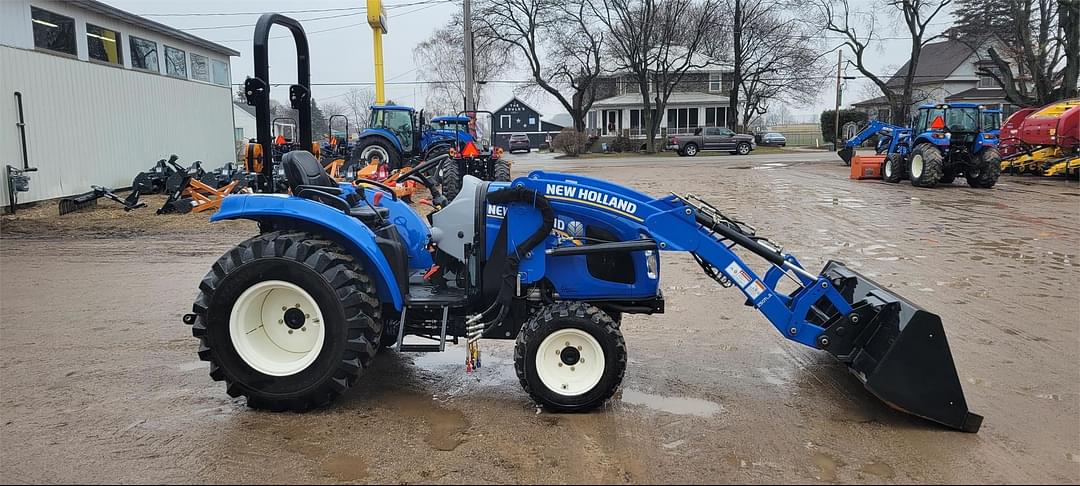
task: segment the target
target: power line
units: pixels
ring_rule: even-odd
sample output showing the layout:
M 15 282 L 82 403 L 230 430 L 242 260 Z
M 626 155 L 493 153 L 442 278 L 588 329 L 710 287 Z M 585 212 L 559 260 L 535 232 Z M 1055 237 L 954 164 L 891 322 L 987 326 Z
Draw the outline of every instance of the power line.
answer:
M 255 26 L 257 24 L 237 24 L 233 25 L 210 26 L 198 27 L 190 27 L 184 28 L 181 30 L 188 31 L 207 30 L 241 28 L 250 28 Z M 356 16 L 357 15 L 363 15 L 366 13 L 362 11 L 353 13 L 333 15 L 320 17 L 301 19 L 296 19 L 301 22 L 307 22 Z
M 425 5 L 419 8 L 410 10 L 397 15 L 404 16 L 426 9 L 445 4 L 452 3 L 457 0 L 425 0 L 423 1 L 414 2 L 411 4 L 400 4 L 396 6 Z M 365 22 L 353 23 L 335 27 L 305 32 L 308 35 L 316 34 L 338 30 L 363 26 L 367 25 L 366 20 Z M 243 38 L 239 39 L 217 40 L 212 41 L 218 43 L 243 42 L 250 42 L 252 38 Z M 274 39 L 291 38 L 291 35 L 281 35 L 277 36 L 271 36 L 270 39 Z
M 187 13 L 143 13 L 138 15 L 146 17 L 198 17 L 231 16 L 260 15 L 269 12 L 263 11 L 254 11 L 252 12 L 209 12 Z M 357 11 L 362 12 L 366 11 L 366 7 L 340 7 L 338 8 L 308 9 L 288 10 L 278 11 L 272 13 L 286 14 L 309 13 L 342 12 L 343 11 Z M 423 0 L 419 1 L 396 4 L 384 4 L 385 8 L 391 9 L 416 5 L 426 3 L 431 3 L 433 0 Z

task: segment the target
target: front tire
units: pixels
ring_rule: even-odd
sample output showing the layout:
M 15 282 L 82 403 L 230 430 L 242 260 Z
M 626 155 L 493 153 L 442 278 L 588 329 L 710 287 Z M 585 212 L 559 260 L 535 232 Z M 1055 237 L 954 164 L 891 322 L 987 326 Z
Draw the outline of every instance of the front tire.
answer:
M 625 370 L 627 356 L 624 340 L 617 322 L 602 310 L 583 302 L 556 302 L 537 311 L 523 327 L 515 346 L 515 370 L 523 388 L 535 402 L 551 411 L 562 412 L 584 412 L 600 406 L 613 395 L 621 383 Z
M 882 177 L 885 182 L 894 183 L 900 182 L 906 175 L 905 159 L 900 153 L 894 153 L 887 155 L 882 168 Z
M 919 187 L 931 188 L 936 186 L 944 174 L 943 160 L 942 155 L 939 149 L 931 144 L 927 143 L 921 143 L 912 150 L 911 161 L 908 168 L 912 185 Z
M 192 334 L 200 340 L 199 358 L 210 363 L 210 375 L 213 380 L 226 382 L 226 392 L 232 397 L 246 396 L 249 407 L 279 411 L 302 411 L 326 405 L 353 386 L 375 355 L 381 334 L 380 305 L 371 279 L 357 261 L 335 243 L 301 232 L 270 232 L 243 242 L 218 259 L 200 284 L 200 292 L 193 307 L 194 318 Z
M 999 177 L 1001 164 L 1000 155 L 996 147 L 986 147 L 980 152 L 977 166 L 970 169 L 965 174 L 969 186 L 975 188 L 992 188 L 996 183 Z
M 739 155 L 748 155 L 751 151 L 751 144 L 744 142 L 737 144 L 736 153 Z

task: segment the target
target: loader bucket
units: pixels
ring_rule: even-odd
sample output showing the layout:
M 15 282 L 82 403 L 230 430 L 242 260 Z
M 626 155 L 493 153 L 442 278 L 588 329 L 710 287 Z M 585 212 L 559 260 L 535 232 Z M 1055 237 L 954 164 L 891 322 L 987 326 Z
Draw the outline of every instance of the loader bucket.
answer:
M 854 154 L 854 150 L 850 147 L 846 147 L 837 151 L 838 156 L 842 159 L 846 166 L 850 166 L 852 158 Z
M 827 322 L 825 331 L 818 339 L 818 347 L 827 350 L 847 365 L 850 371 L 861 380 L 868 390 L 891 407 L 966 432 L 977 432 L 981 426 L 982 416 L 969 412 L 940 317 L 887 290 L 839 262 L 830 261 L 822 272 L 853 307 L 852 314 L 836 315 Z

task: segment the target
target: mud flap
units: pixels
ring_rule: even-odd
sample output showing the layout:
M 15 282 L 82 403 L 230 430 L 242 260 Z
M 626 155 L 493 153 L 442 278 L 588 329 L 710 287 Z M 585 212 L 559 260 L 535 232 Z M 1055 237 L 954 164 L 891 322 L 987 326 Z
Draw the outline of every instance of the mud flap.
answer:
M 837 151 L 838 156 L 843 160 L 845 166 L 850 166 L 852 159 L 854 155 L 854 150 L 850 147 L 846 147 Z
M 967 432 L 978 432 L 982 422 L 982 416 L 969 412 L 940 317 L 884 289 L 880 285 L 839 263 L 831 260 L 822 272 L 853 307 L 852 313 L 845 315 L 836 314 L 825 324 L 825 331 L 817 338 L 818 347 L 831 353 L 848 366 L 849 370 L 860 379 L 868 390 L 893 408 Z

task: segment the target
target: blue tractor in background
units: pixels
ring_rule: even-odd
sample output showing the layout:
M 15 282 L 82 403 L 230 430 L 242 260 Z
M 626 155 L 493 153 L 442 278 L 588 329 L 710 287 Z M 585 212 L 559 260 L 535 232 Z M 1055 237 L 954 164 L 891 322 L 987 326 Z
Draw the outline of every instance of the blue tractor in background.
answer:
M 244 194 L 227 197 L 211 221 L 244 219 L 258 222 L 259 233 L 224 253 L 200 282 L 192 311 L 182 318 L 199 341 L 198 356 L 209 363 L 210 378 L 225 382 L 227 393 L 259 409 L 301 411 L 323 406 L 354 387 L 381 348 L 394 347 L 397 351 L 438 352 L 459 341 L 465 345 L 464 369 L 469 373 L 481 368 L 481 339 L 515 340 L 513 367 L 526 394 L 549 411 L 587 411 L 602 406 L 619 388 L 629 361 L 621 324 L 633 315 L 663 313 L 661 252 L 689 252 L 707 277 L 723 287 L 733 287 L 787 339 L 837 357 L 869 391 L 894 408 L 968 432 L 978 431 L 983 417 L 969 412 L 940 318 L 836 261 L 828 262 L 820 273 L 807 270 L 795 257 L 714 206 L 693 195 L 654 196 L 591 177 L 536 171 L 508 182 L 484 181 L 465 174 L 460 194 L 425 217 L 396 197 L 392 189 L 373 182 L 336 184 L 303 144 L 281 158 L 291 195 Z M 309 87 L 308 51 L 299 22 L 277 14 L 265 14 L 256 26 L 256 71 L 268 76 L 266 43 L 273 24 L 289 27 L 296 39 L 300 79 L 292 88 L 302 99 Z M 439 188 L 425 174 L 452 157 L 445 155 L 421 161 L 398 180 L 414 179 L 437 195 Z M 269 144 L 269 95 L 255 92 L 259 138 Z M 310 124 L 301 125 L 300 140 L 310 140 Z M 759 257 L 757 273 L 742 257 Z M 309 103 L 297 103 L 302 117 L 309 117 Z M 251 83 L 269 87 L 267 78 Z
M 425 160 L 445 154 L 459 142 L 467 142 L 476 140 L 468 130 L 469 118 L 462 116 L 448 116 L 432 118 L 431 125 L 425 123 L 423 112 L 404 106 L 387 105 L 383 106 L 371 106 L 371 116 L 368 127 L 361 132 L 354 146 L 351 161 L 358 162 L 361 166 L 369 164 L 376 157 L 389 164 L 391 170 L 413 165 L 410 160 L 416 158 Z
M 882 176 L 885 181 L 895 183 L 907 177 L 915 187 L 933 187 L 940 183 L 949 184 L 958 176 L 964 176 L 971 187 L 988 188 L 994 186 L 1000 174 L 1000 156 L 997 149 L 1001 114 L 1000 110 L 990 110 L 973 103 L 945 103 L 920 105 L 910 128 L 874 121 L 845 143 L 845 147 L 837 153 L 849 165 L 856 148 L 873 136 L 877 135 L 876 153 L 886 155 L 882 168 Z

